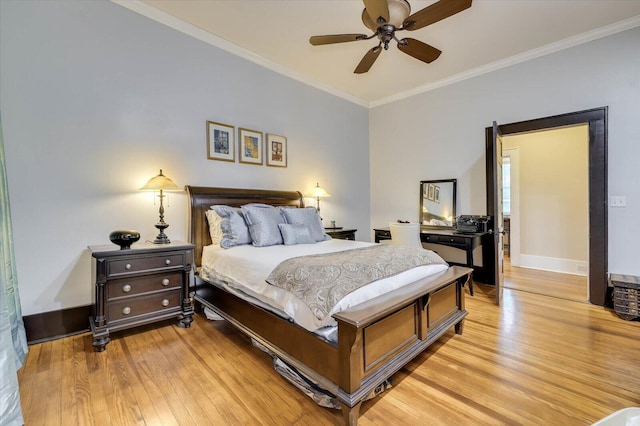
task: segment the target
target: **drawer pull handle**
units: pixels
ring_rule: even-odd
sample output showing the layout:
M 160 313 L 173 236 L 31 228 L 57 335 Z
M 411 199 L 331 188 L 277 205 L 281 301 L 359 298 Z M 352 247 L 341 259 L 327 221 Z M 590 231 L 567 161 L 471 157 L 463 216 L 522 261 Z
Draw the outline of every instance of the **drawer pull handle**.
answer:
M 168 286 L 170 282 L 170 280 L 166 278 L 162 280 L 162 285 L 164 286 Z
M 126 293 L 130 292 L 131 290 L 131 285 L 127 284 L 126 284 L 122 287 L 122 291 Z
M 170 303 L 168 299 L 163 299 L 162 301 L 162 305 L 163 307 L 167 307 L 169 304 Z
M 171 264 L 171 260 L 170 259 L 166 259 L 165 262 L 166 265 L 170 265 Z
M 127 315 L 131 313 L 131 308 L 127 306 L 123 308 L 122 313 L 125 315 Z
M 130 270 L 132 266 L 131 264 L 126 264 L 125 267 L 125 269 Z

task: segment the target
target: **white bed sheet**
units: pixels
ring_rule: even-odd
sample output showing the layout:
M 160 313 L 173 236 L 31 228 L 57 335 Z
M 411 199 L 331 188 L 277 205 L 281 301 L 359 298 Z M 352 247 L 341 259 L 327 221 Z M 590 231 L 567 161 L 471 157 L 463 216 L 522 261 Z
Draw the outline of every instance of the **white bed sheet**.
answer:
M 335 326 L 336 322 L 331 315 L 417 280 L 425 276 L 439 273 L 447 269 L 447 265 L 429 265 L 417 267 L 392 277 L 376 281 L 349 294 L 339 301 L 327 317 L 320 322 L 302 301 L 290 292 L 268 284 L 265 279 L 279 263 L 291 257 L 334 252 L 373 245 L 372 243 L 333 239 L 313 244 L 283 245 L 260 247 L 249 245 L 237 246 L 227 249 L 212 245 L 203 247 L 201 275 L 204 280 L 216 279 L 223 282 L 233 289 L 239 290 L 269 306 L 276 312 L 282 313 L 307 330 L 317 332 L 322 328 Z

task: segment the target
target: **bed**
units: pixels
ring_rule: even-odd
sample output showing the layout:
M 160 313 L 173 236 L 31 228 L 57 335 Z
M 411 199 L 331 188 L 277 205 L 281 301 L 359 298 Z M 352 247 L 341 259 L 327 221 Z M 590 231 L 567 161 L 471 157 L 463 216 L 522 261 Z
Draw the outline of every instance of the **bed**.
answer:
M 453 266 L 434 275 L 418 279 L 387 293 L 332 314 L 332 318 L 335 322 L 337 339 L 328 339 L 293 322 L 285 316 L 250 301 L 231 291 L 216 279 L 203 280 L 197 277 L 193 295 L 197 309 L 204 307 L 216 313 L 260 345 L 315 383 L 335 396 L 341 406 L 345 424 L 356 426 L 362 402 L 397 371 L 453 327 L 458 335 L 462 333 L 465 315 L 464 287 L 470 278 L 472 269 Z M 301 192 L 201 187 L 186 186 L 189 203 L 189 239 L 195 246 L 195 264 L 200 271 L 204 251 L 212 242 L 206 214 L 212 205 L 238 207 L 252 203 L 261 203 L 276 206 L 305 207 Z

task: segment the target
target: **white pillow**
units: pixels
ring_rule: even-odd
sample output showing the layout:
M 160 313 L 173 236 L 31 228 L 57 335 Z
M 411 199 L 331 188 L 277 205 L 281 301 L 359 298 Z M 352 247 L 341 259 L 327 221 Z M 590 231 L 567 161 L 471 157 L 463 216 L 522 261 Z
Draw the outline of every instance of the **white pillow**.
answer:
M 206 211 L 206 216 L 209 226 L 209 230 L 213 246 L 214 245 L 220 245 L 223 235 L 221 227 L 222 218 L 213 210 Z
M 221 219 L 219 223 L 221 238 L 219 242 L 220 246 L 224 248 L 228 248 L 240 245 L 252 244 L 252 242 L 248 227 L 241 209 L 223 205 L 215 205 L 210 208 Z M 212 242 L 213 240 L 213 233 L 212 235 Z

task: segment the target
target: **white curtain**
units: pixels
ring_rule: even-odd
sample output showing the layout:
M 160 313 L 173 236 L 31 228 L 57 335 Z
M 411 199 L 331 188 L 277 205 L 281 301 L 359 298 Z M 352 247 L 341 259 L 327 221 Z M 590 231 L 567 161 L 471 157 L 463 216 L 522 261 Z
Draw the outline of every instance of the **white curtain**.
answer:
M 1 117 L 0 118 L 0 426 L 24 425 L 20 401 L 17 371 L 24 361 L 28 350 L 20 303 L 14 253 L 10 209 Z

